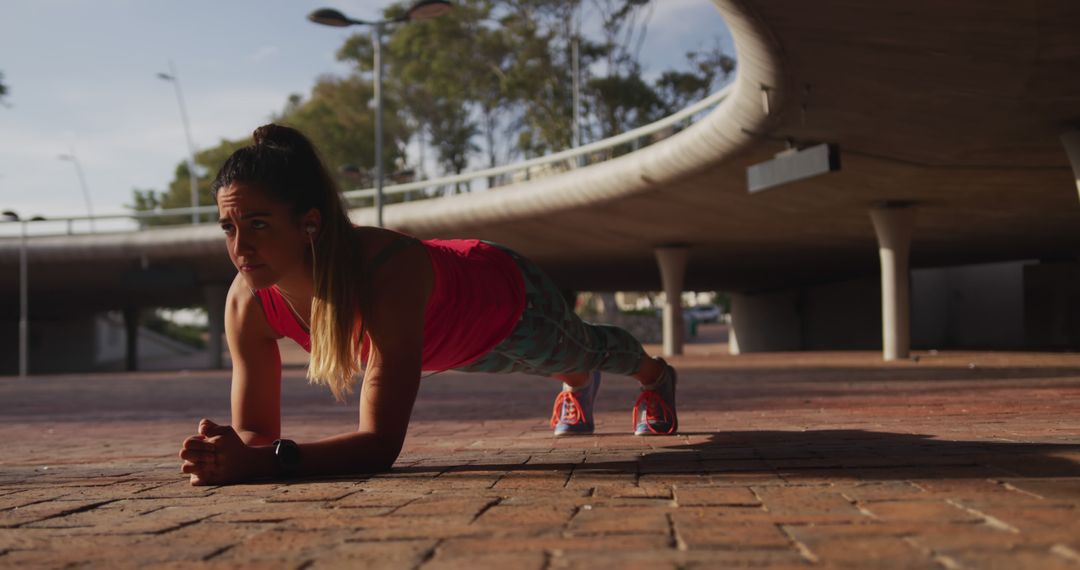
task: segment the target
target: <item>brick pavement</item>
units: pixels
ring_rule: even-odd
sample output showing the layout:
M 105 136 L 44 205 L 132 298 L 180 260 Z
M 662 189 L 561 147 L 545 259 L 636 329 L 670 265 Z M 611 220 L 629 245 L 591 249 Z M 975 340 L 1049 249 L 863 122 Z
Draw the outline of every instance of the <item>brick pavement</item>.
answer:
M 192 489 L 178 470 L 177 448 L 202 415 L 228 421 L 228 375 L 214 372 L 0 378 L 0 567 L 365 568 L 604 568 L 823 567 L 884 568 L 1080 568 L 1080 355 L 945 352 L 886 366 L 871 352 L 723 356 L 706 345 L 679 359 L 681 436 L 639 439 L 629 435 L 634 388 L 630 380 L 607 380 L 598 402 L 597 436 L 554 440 L 546 424 L 556 383 L 522 376 L 472 376 L 449 373 L 425 379 L 403 455 L 391 473 L 361 477 Z M 356 405 L 335 404 L 327 391 L 307 386 L 295 368 L 284 381 L 285 434 L 300 440 L 352 429 Z

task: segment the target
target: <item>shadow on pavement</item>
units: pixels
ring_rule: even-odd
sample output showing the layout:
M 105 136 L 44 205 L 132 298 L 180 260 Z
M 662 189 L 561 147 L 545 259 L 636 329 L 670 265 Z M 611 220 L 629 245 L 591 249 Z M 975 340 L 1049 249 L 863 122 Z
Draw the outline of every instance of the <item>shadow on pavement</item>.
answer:
M 812 430 L 803 432 L 775 431 L 751 431 L 680 434 L 693 437 L 707 436 L 706 441 L 641 452 L 634 461 L 625 458 L 633 450 L 592 448 L 582 462 L 544 462 L 545 451 L 531 455 L 525 463 L 478 463 L 456 466 L 416 466 L 395 468 L 390 474 L 453 473 L 457 476 L 471 472 L 539 472 L 570 469 L 577 473 L 613 473 L 647 475 L 691 474 L 721 476 L 731 474 L 779 474 L 789 481 L 804 478 L 851 478 L 881 480 L 1035 477 L 1044 478 L 1080 476 L 1080 444 L 1032 443 L 940 440 L 927 435 L 851 430 Z M 620 457 L 616 460 L 604 460 L 614 454 Z M 1071 453 L 1075 459 L 1060 456 Z

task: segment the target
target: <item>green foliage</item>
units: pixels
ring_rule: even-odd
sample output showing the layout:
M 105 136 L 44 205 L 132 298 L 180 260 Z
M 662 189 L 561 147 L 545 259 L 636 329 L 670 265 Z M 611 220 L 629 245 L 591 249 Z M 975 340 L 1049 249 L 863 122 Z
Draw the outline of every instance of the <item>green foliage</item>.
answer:
M 618 134 L 656 120 L 706 96 L 734 70 L 734 60 L 717 48 L 687 53 L 687 70 L 665 69 L 652 85 L 643 78 L 638 56 L 656 0 L 590 0 L 589 5 L 601 18 L 601 38 L 582 38 L 573 23 L 585 0 L 456 0 L 452 11 L 441 18 L 385 27 L 383 42 L 384 171 L 391 183 L 424 177 L 422 160 L 410 160 L 405 151 L 412 140 L 435 153 L 441 173 L 462 173 L 480 155 L 488 166 L 563 150 L 571 145 L 573 122 L 572 44 L 577 40 L 581 74 L 583 143 Z M 338 59 L 352 65 L 353 72 L 344 77 L 320 77 L 308 97 L 292 94 L 274 121 L 296 127 L 309 136 L 323 154 L 324 161 L 344 188 L 370 187 L 374 168 L 373 28 L 367 27 L 349 37 L 337 52 Z M 186 162 L 181 161 L 167 191 L 135 190 L 132 208 L 139 210 L 189 206 L 189 175 Z M 229 153 L 250 141 L 246 138 L 222 143 L 197 155 L 201 203 L 212 203 L 207 186 Z M 398 0 L 383 12 L 387 20 L 404 14 L 410 1 Z M 361 174 L 346 179 L 340 170 L 343 165 L 357 165 Z M 632 150 L 629 144 L 612 152 L 617 155 Z
M 157 333 L 197 349 L 202 349 L 206 347 L 206 328 L 189 325 L 180 324 L 164 318 L 157 312 L 145 311 L 142 317 L 142 326 Z

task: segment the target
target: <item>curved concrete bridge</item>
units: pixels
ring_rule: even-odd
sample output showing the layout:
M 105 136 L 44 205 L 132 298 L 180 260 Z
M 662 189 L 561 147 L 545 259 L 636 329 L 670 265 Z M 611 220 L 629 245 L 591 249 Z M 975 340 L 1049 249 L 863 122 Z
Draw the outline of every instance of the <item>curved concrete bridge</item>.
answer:
M 1075 175 L 1067 155 L 1080 119 L 1080 38 L 1075 32 L 1080 5 L 1072 0 L 1045 0 L 1031 5 L 1003 0 L 968 0 L 946 3 L 927 0 L 821 1 L 713 0 L 729 25 L 737 49 L 738 71 L 728 97 L 707 116 L 675 136 L 620 158 L 568 173 L 483 193 L 392 205 L 385 212 L 386 225 L 422 237 L 481 237 L 505 243 L 536 259 L 567 289 L 656 289 L 662 286 L 657 257 L 669 265 L 667 287 L 739 292 L 736 312 L 764 325 L 737 331 L 744 350 L 882 345 L 882 334 L 862 334 L 884 322 L 887 357 L 890 332 L 905 337 L 906 250 L 915 268 L 1010 260 L 1075 261 L 1080 250 L 1080 213 Z M 76 298 L 87 310 L 202 301 L 206 283 L 215 297 L 232 273 L 216 227 L 187 227 L 121 234 L 31 239 L 32 304 L 37 314 L 76 310 L 62 301 Z M 843 167 L 837 172 L 755 193 L 747 192 L 746 169 L 786 149 L 823 142 L 838 145 Z M 876 279 L 880 269 L 886 281 L 883 316 L 876 295 L 856 294 L 807 308 L 806 290 L 831 283 Z M 0 315 L 16 315 L 18 242 L 0 240 Z M 821 321 L 840 313 L 855 333 L 815 333 Z M 357 223 L 373 223 L 373 212 L 365 209 L 354 214 Z M 902 338 L 892 340 L 901 356 L 906 349 Z

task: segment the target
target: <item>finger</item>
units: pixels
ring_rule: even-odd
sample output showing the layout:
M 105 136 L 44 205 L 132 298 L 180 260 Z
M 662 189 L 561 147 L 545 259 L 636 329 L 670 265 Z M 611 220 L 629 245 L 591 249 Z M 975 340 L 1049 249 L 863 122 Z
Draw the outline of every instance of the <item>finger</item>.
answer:
M 217 426 L 217 424 L 211 420 L 207 418 L 202 418 L 198 424 L 197 433 L 201 435 L 208 435 L 207 432 L 210 429 Z
M 231 430 L 231 427 L 227 425 L 219 425 L 208 419 L 203 419 L 199 425 L 199 434 L 209 437 L 221 435 Z
M 215 445 L 207 440 L 205 437 L 200 435 L 191 437 L 185 440 L 183 444 L 183 449 L 210 451 L 215 450 Z
M 209 481 L 193 473 L 190 477 L 190 486 L 206 486 L 211 484 Z
M 189 474 L 204 470 L 196 464 L 189 461 L 185 461 L 181 466 L 181 472 Z
M 216 454 L 212 451 L 208 451 L 188 449 L 184 449 L 179 454 L 180 458 L 194 463 L 215 464 L 216 462 Z

